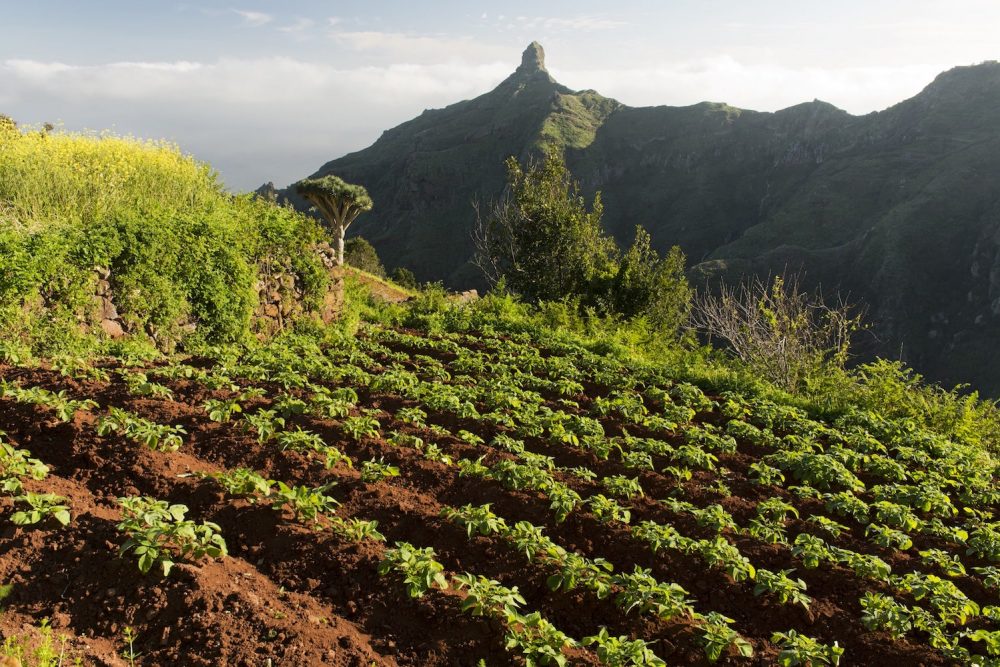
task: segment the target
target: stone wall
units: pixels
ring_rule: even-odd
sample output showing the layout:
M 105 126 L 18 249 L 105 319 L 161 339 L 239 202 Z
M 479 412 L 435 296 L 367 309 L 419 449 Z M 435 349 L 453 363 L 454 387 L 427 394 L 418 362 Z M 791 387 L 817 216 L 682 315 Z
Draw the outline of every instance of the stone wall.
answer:
M 259 267 L 259 279 L 256 286 L 259 302 L 252 324 L 253 330 L 261 337 L 267 337 L 282 331 L 298 317 L 305 314 L 315 314 L 325 322 L 331 322 L 342 311 L 344 298 L 343 271 L 335 266 L 333 249 L 326 243 L 318 245 L 316 249 L 330 277 L 329 286 L 318 312 L 308 312 L 303 301 L 303 290 L 301 282 L 290 266 L 267 264 Z M 119 338 L 129 333 L 117 310 L 114 300 L 110 270 L 103 267 L 96 267 L 96 286 L 93 298 L 95 306 L 95 320 L 106 335 L 112 338 Z M 182 327 L 189 331 L 195 330 L 195 323 L 190 323 Z

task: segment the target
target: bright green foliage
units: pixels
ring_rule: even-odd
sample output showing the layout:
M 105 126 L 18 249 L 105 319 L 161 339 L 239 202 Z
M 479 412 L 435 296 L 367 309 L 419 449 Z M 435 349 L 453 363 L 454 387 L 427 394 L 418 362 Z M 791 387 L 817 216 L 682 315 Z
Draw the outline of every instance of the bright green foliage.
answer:
M 500 283 L 531 301 L 576 301 L 616 315 L 645 318 L 652 330 L 674 336 L 686 316 L 690 295 L 684 272 L 684 256 L 676 246 L 664 259 L 651 247 L 649 234 L 638 227 L 632 247 L 624 255 L 601 227 L 603 208 L 600 193 L 596 194 L 589 210 L 576 182 L 572 178 L 561 156 L 554 150 L 547 150 L 541 160 L 522 167 L 513 156 L 506 161 L 510 196 L 481 214 L 476 236 L 477 250 L 475 262 L 493 284 Z
M 187 433 L 182 426 L 161 425 L 118 408 L 110 407 L 107 414 L 98 418 L 96 424 L 97 435 L 106 436 L 112 433 L 121 433 L 126 437 L 155 451 L 169 452 L 178 450 L 183 442 L 182 436 Z
M 648 642 L 639 639 L 631 640 L 626 636 L 613 636 L 609 634 L 606 627 L 602 627 L 597 635 L 586 637 L 580 642 L 584 645 L 595 645 L 598 657 L 602 664 L 611 667 L 643 666 L 648 667 L 666 667 L 666 663 L 656 655 L 649 647 Z
M 599 599 L 607 598 L 611 593 L 614 580 L 609 574 L 612 570 L 612 565 L 602 558 L 588 559 L 574 552 L 560 552 L 557 558 L 558 571 L 547 578 L 547 584 L 551 590 L 556 591 L 560 590 L 567 591 L 572 590 L 580 585 L 594 592 Z
M 726 650 L 732 647 L 740 657 L 749 658 L 753 656 L 753 646 L 737 632 L 729 627 L 735 620 L 715 612 L 711 612 L 700 618 L 701 624 L 699 631 L 699 642 L 704 648 L 706 659 L 711 663 L 717 662 Z
M 172 505 L 154 498 L 133 496 L 118 498 L 123 512 L 123 518 L 116 528 L 129 537 L 120 549 L 120 557 L 131 551 L 138 559 L 139 570 L 144 574 L 148 573 L 154 565 L 160 564 L 164 577 L 168 575 L 174 563 L 173 558 L 190 558 L 197 560 L 205 556 L 215 558 L 227 556 L 226 543 L 219 533 L 220 527 L 212 522 L 197 523 L 183 519 L 189 509 L 183 505 Z
M 223 423 L 228 422 L 232 419 L 233 415 L 242 412 L 242 408 L 236 397 L 229 399 L 210 399 L 206 400 L 203 406 L 210 419 L 213 421 Z
M 49 409 L 54 413 L 58 420 L 65 423 L 71 421 L 77 411 L 89 411 L 98 406 L 95 401 L 88 399 L 68 399 L 66 390 L 53 392 L 40 387 L 22 388 L 16 384 L 10 384 L 4 380 L 0 380 L 0 397 L 12 398 L 19 403 L 27 403 L 37 405 Z
M 385 536 L 377 530 L 378 522 L 373 520 L 364 520 L 356 518 L 344 519 L 338 516 L 329 517 L 332 530 L 340 536 L 353 542 L 361 542 L 365 540 L 372 540 L 380 542 L 385 542 Z
M 208 476 L 216 480 L 228 494 L 246 497 L 250 503 L 257 503 L 258 497 L 265 498 L 270 497 L 275 481 L 266 479 L 252 470 L 244 468 L 237 468 L 226 472 L 215 473 Z
M 175 145 L 114 136 L 0 131 L 0 197 L 5 212 L 0 224 L 0 257 L 5 258 L 0 288 L 0 339 L 23 339 L 37 351 L 74 353 L 96 347 L 96 334 L 85 334 L 79 325 L 80 317 L 100 333 L 93 301 L 96 265 L 110 269 L 114 301 L 128 331 L 150 336 L 160 347 L 171 348 L 184 338 L 196 343 L 248 342 L 251 337 L 251 317 L 257 305 L 256 283 L 260 264 L 279 266 L 295 274 L 309 301 L 317 304 L 327 281 L 319 259 L 306 249 L 320 236 L 318 226 L 306 217 L 249 195 L 235 197 L 225 192 L 208 166 L 182 154 Z M 198 323 L 192 332 L 183 326 L 190 321 Z
M 11 521 L 16 525 L 34 525 L 50 517 L 54 519 L 63 526 L 69 525 L 71 519 L 67 498 L 49 493 L 39 494 L 29 492 L 14 498 L 14 503 L 27 505 L 27 509 L 16 511 L 11 516 Z
M 964 625 L 970 617 L 978 616 L 980 612 L 980 606 L 970 599 L 952 582 L 933 575 L 926 575 L 918 572 L 914 572 L 901 577 L 894 578 L 893 583 L 897 589 L 909 593 L 915 600 L 920 601 L 925 599 L 943 622 L 951 624 Z
M 600 481 L 609 494 L 629 499 L 638 496 L 643 496 L 644 493 L 640 484 L 638 478 L 631 478 L 621 475 L 617 475 L 604 478 Z
M 379 436 L 380 432 L 380 423 L 374 417 L 363 415 L 361 416 L 349 417 L 344 420 L 341 426 L 342 430 L 350 436 L 354 441 L 360 441 L 366 438 L 375 438 Z
M 524 598 L 519 594 L 517 587 L 508 588 L 493 580 L 470 574 L 463 574 L 452 577 L 452 583 L 457 590 L 466 590 L 466 596 L 462 604 L 462 611 L 477 616 L 489 616 L 503 618 L 511 618 L 516 617 L 517 611 L 525 602 Z
M 133 396 L 140 396 L 169 399 L 173 399 L 173 392 L 167 387 L 150 380 L 146 374 L 141 372 L 126 370 L 118 371 L 122 379 L 126 386 L 128 393 Z
M 469 539 L 477 535 L 488 536 L 506 530 L 506 523 L 503 518 L 496 515 L 490 510 L 490 504 L 485 504 L 477 507 L 470 504 L 461 508 L 445 507 L 441 510 L 441 516 L 466 529 Z
M 788 576 L 793 570 L 781 570 L 775 573 L 762 568 L 756 570 L 756 584 L 754 588 L 754 595 L 770 594 L 783 604 L 800 604 L 807 610 L 812 600 L 809 596 L 805 595 L 806 585 L 801 579 L 792 579 Z
M 508 287 L 530 300 L 558 300 L 587 293 L 594 281 L 612 276 L 615 249 L 613 241 L 604 235 L 600 223 L 603 207 L 599 196 L 595 197 L 591 210 L 587 210 L 586 204 L 560 156 L 553 151 L 546 154 L 543 160 L 524 169 L 513 156 L 507 160 L 506 165 L 512 196 L 485 222 L 487 243 L 481 249 L 480 265 L 488 268 L 493 279 L 505 278 Z
M 796 536 L 792 550 L 792 554 L 802 560 L 803 566 L 807 569 L 815 569 L 819 567 L 821 563 L 832 559 L 833 557 L 825 542 L 820 538 L 806 533 L 802 533 Z
M 508 625 L 509 630 L 505 638 L 507 650 L 517 650 L 524 658 L 526 667 L 545 667 L 551 665 L 563 667 L 568 663 L 563 651 L 564 648 L 576 646 L 576 642 L 560 631 L 536 611 L 526 616 L 516 615 L 510 619 Z
M 272 491 L 272 509 L 281 510 L 286 507 L 292 511 L 295 519 L 300 521 L 305 520 L 312 521 L 316 528 L 320 528 L 320 517 L 329 518 L 333 516 L 340 503 L 333 498 L 326 495 L 326 491 L 337 484 L 333 482 L 314 488 L 303 486 L 290 486 L 281 481 L 277 481 L 277 490 Z
M 863 611 L 862 622 L 868 630 L 878 630 L 888 632 L 893 639 L 901 639 L 912 627 L 912 623 L 909 610 L 889 596 L 877 593 L 867 592 L 860 602 Z
M 378 567 L 379 574 L 384 576 L 390 572 L 394 571 L 402 575 L 409 595 L 414 598 L 421 597 L 428 591 L 435 586 L 441 589 L 448 589 L 448 580 L 443 571 L 443 566 L 435 560 L 436 554 L 432 548 L 418 548 L 406 542 L 396 542 L 395 547 L 386 551 Z
M 835 641 L 832 647 L 819 642 L 805 635 L 800 634 L 793 629 L 786 632 L 775 632 L 771 639 L 781 649 L 778 658 L 778 664 L 782 667 L 819 667 L 823 665 L 839 666 L 840 659 L 844 653 L 844 649 L 840 648 Z
M 285 427 L 285 418 L 277 415 L 276 410 L 267 410 L 261 409 L 252 414 L 244 414 L 244 427 L 256 431 L 258 441 L 261 445 L 274 438 L 278 432 Z
M 605 523 L 613 521 L 628 524 L 631 518 L 631 512 L 616 501 L 601 494 L 597 494 L 587 499 L 586 502 L 590 510 L 601 523 Z
M 693 609 L 686 590 L 677 584 L 673 583 L 666 584 L 658 582 L 652 577 L 649 570 L 637 566 L 632 574 L 621 574 L 614 577 L 615 583 L 621 587 L 621 591 L 616 595 L 616 602 L 627 612 L 652 613 L 665 620 L 684 615 L 692 615 Z
M 23 488 L 22 479 L 40 480 L 45 478 L 49 471 L 49 467 L 37 459 L 31 458 L 29 450 L 23 449 L 18 449 L 11 444 L 0 440 L 0 491 L 11 494 L 19 494 Z M 0 439 L 5 434 L 0 431 Z
M 400 472 L 399 467 L 386 464 L 383 457 L 378 460 L 372 460 L 363 462 L 360 468 L 361 480 L 366 483 L 373 483 L 381 480 L 388 479 L 399 476 Z
M 67 660 L 77 652 L 69 647 L 69 638 L 65 633 L 55 638 L 49 618 L 42 618 L 39 622 L 36 632 L 22 636 L 7 634 L 0 648 L 0 655 L 7 657 L 0 661 L 6 667 L 61 667 L 68 664 Z M 73 665 L 84 665 L 83 658 L 78 654 L 74 657 Z M 0 124 L 4 118 L 0 116 Z

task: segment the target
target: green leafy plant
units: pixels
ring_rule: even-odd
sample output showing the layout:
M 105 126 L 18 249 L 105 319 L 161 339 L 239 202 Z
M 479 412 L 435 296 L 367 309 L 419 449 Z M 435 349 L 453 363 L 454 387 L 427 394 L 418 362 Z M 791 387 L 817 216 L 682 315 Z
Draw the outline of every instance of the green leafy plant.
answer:
M 314 488 L 303 486 L 290 486 L 281 481 L 277 481 L 277 489 L 272 492 L 272 508 L 276 510 L 290 509 L 297 521 L 311 521 L 318 529 L 321 517 L 331 518 L 334 514 L 340 503 L 333 498 L 326 495 L 326 491 L 335 486 L 337 482 L 333 482 Z
M 754 595 L 758 596 L 767 593 L 774 596 L 781 603 L 801 604 L 807 610 L 813 599 L 805 595 L 806 583 L 800 579 L 792 579 L 788 576 L 793 570 L 782 570 L 773 572 L 759 567 L 756 573 L 756 584 L 754 588 Z
M 601 494 L 597 494 L 587 499 L 587 504 L 590 510 L 601 523 L 607 523 L 613 521 L 628 524 L 631 518 L 631 512 L 616 501 Z
M 866 592 L 860 603 L 863 611 L 862 622 L 867 629 L 885 631 L 894 639 L 900 639 L 913 627 L 909 609 L 889 596 L 882 594 L 870 592 Z
M 831 647 L 805 635 L 800 634 L 793 629 L 786 632 L 774 632 L 771 639 L 780 649 L 778 657 L 778 664 L 782 667 L 818 667 L 822 665 L 838 666 L 844 653 L 844 649 L 840 648 L 835 641 Z
M 365 415 L 346 418 L 341 425 L 342 430 L 355 441 L 359 442 L 365 438 L 377 438 L 380 434 L 380 424 L 378 420 L 373 417 Z
M 693 612 L 692 601 L 688 599 L 686 590 L 676 583 L 665 584 L 656 581 L 649 570 L 636 566 L 633 573 L 615 575 L 614 582 L 622 588 L 615 598 L 616 603 L 628 613 L 635 611 L 642 613 L 651 613 L 665 620 L 684 615 L 690 616 Z
M 544 667 L 550 665 L 564 667 L 567 663 L 567 658 L 563 653 L 563 649 L 575 646 L 576 642 L 559 630 L 537 612 L 523 616 L 518 614 L 509 619 L 505 645 L 508 650 L 517 650 L 525 660 L 526 667 Z
M 276 481 L 267 479 L 252 470 L 244 468 L 237 468 L 229 471 L 210 474 L 205 476 L 212 478 L 230 495 L 246 497 L 250 503 L 256 503 L 259 497 L 266 498 L 270 496 Z
M 724 652 L 731 648 L 735 650 L 738 655 L 744 658 L 749 658 L 753 656 L 753 646 L 737 632 L 729 626 L 736 621 L 713 611 L 700 618 L 699 636 L 698 641 L 703 646 L 708 663 L 715 663 L 720 659 Z
M 66 498 L 55 494 L 47 493 L 36 493 L 28 492 L 14 498 L 15 505 L 20 504 L 27 505 L 27 509 L 16 511 L 11 516 L 11 521 L 16 525 L 33 525 L 41 522 L 48 518 L 52 518 L 65 527 L 71 522 L 70 509 Z
M 498 582 L 479 575 L 461 574 L 452 578 L 452 583 L 456 589 L 466 591 L 466 596 L 462 603 L 463 612 L 476 616 L 489 616 L 501 618 L 508 618 L 515 617 L 518 609 L 526 602 L 518 591 L 517 587 L 507 588 Z
M 485 504 L 477 507 L 470 504 L 460 508 L 444 507 L 441 511 L 441 516 L 466 529 L 467 534 L 470 539 L 477 535 L 486 536 L 505 531 L 507 527 L 503 518 L 496 515 L 490 510 L 490 504 Z
M 378 461 L 372 460 L 363 462 L 360 468 L 361 480 L 366 483 L 373 483 L 401 475 L 398 467 L 385 463 L 384 458 L 380 458 Z
M 154 498 L 133 496 L 119 498 L 118 502 L 122 509 L 123 518 L 116 528 L 129 537 L 121 547 L 119 557 L 131 551 L 137 557 L 139 570 L 144 574 L 148 573 L 154 565 L 160 564 L 164 576 L 168 576 L 176 558 L 189 558 L 196 560 L 206 556 L 213 558 L 224 557 L 228 554 L 225 541 L 219 533 L 220 527 L 211 521 L 197 524 L 193 521 L 184 519 L 188 509 L 185 505 L 171 504 Z
M 448 580 L 443 571 L 443 566 L 435 560 L 436 555 L 432 547 L 418 548 L 406 542 L 396 542 L 394 548 L 387 550 L 378 566 L 378 572 L 382 577 L 393 571 L 400 573 L 403 577 L 408 595 L 414 598 L 421 597 L 433 587 L 448 589 Z
M 606 491 L 612 495 L 630 499 L 637 496 L 643 497 L 644 493 L 638 478 L 629 478 L 623 475 L 607 476 L 601 482 Z
M 666 667 L 666 663 L 656 655 L 649 647 L 649 642 L 638 639 L 631 640 L 626 636 L 614 636 L 607 632 L 607 628 L 602 626 L 598 634 L 586 637 L 580 642 L 584 645 L 595 645 L 596 651 L 601 664 L 610 667 L 626 667 L 630 666 L 649 667 Z
M 338 516 L 329 517 L 332 530 L 341 537 L 353 542 L 361 542 L 367 539 L 373 540 L 379 542 L 384 542 L 386 538 L 382 533 L 377 530 L 378 522 L 374 520 L 364 520 L 356 518 L 344 519 Z
M 235 414 L 243 412 L 237 397 L 228 399 L 209 399 L 204 402 L 203 406 L 209 417 L 213 421 L 222 423 L 229 422 Z
M 23 489 L 22 479 L 43 480 L 49 472 L 49 467 L 37 459 L 31 457 L 31 453 L 25 449 L 17 449 L 14 445 L 0 440 L 0 490 L 6 493 L 15 494 L 20 494 Z M 4 435 L 0 431 L 0 436 Z

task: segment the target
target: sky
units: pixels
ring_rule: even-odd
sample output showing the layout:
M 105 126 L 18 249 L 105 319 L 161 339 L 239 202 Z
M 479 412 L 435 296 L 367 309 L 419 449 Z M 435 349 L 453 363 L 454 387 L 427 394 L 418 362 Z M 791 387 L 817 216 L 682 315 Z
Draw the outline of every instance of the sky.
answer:
M 0 112 L 24 124 L 56 123 L 68 130 L 104 130 L 170 140 L 215 167 L 228 188 L 241 192 L 272 180 L 279 188 L 312 173 L 327 161 L 370 145 L 383 131 L 420 113 L 489 91 L 519 64 L 521 51 L 534 39 L 545 47 L 547 69 L 561 83 L 573 89 L 592 89 L 630 105 L 687 105 L 706 100 L 768 112 L 818 98 L 858 115 L 881 110 L 918 93 L 942 70 L 1000 58 L 1000 3 L 996 0 L 841 0 L 834 3 L 805 0 L 493 1 L 287 1 L 33 0 L 0 0 Z

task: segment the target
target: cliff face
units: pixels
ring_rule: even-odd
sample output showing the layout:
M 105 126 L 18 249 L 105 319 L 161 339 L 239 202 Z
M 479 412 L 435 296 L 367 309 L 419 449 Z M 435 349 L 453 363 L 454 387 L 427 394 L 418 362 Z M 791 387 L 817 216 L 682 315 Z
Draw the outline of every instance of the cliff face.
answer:
M 621 242 L 629 242 L 635 225 L 643 225 L 661 250 L 678 243 L 687 254 L 697 280 L 802 269 L 810 280 L 868 302 L 877 340 L 872 351 L 908 360 L 932 377 L 947 382 L 964 381 L 1000 393 L 1000 356 L 991 352 L 1000 330 L 1000 202 L 995 185 L 1000 163 L 1000 64 L 990 63 L 946 71 L 917 96 L 881 112 L 856 117 L 819 100 L 771 113 L 760 113 L 709 102 L 686 107 L 631 108 L 591 91 L 574 92 L 557 83 L 546 71 L 542 47 L 532 43 L 515 72 L 492 91 L 474 99 L 431 111 L 388 131 L 370 147 L 324 164 L 314 175 L 333 173 L 367 187 L 377 206 L 350 230 L 371 240 L 388 267 L 406 266 L 421 280 L 442 280 L 454 287 L 476 285 L 479 278 L 470 266 L 473 202 L 499 196 L 504 186 L 503 160 L 511 154 L 524 159 L 547 143 L 564 147 L 570 168 L 588 193 L 603 192 L 606 226 Z

